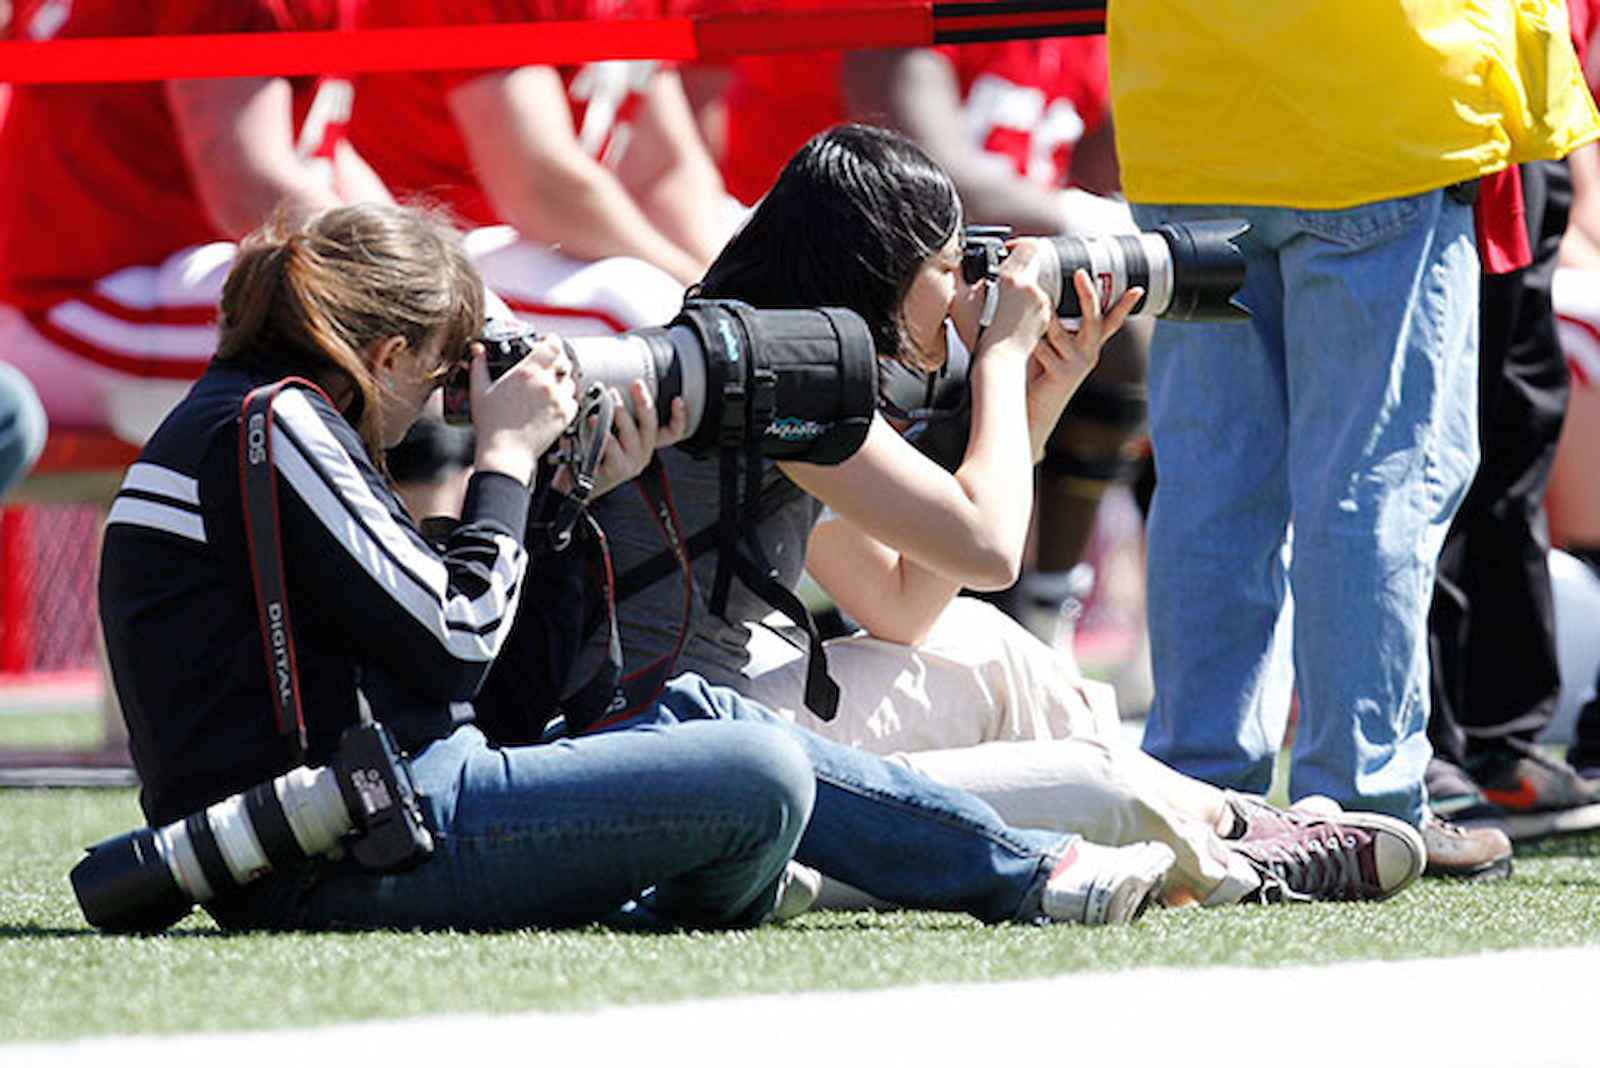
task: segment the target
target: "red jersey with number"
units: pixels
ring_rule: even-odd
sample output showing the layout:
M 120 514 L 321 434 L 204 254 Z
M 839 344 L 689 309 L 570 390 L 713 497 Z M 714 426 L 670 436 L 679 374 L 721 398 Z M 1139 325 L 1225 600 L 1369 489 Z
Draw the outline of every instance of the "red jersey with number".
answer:
M 208 217 L 197 196 L 161 82 L 16 86 L 0 137 L 0 300 L 32 311 L 51 306 L 89 283 L 125 266 L 157 263 L 182 247 L 227 239 Z M 44 0 L 31 5 L 9 29 L 10 37 L 38 40 L 206 33 L 263 32 L 336 28 L 349 8 L 348 0 L 166 0 L 134 4 L 124 0 Z M 304 158 L 329 156 L 340 135 L 349 100 L 349 84 L 341 79 L 315 78 L 294 80 L 298 149 Z
M 490 204 L 447 102 L 452 89 L 483 74 L 482 70 L 442 72 L 420 71 L 363 75 L 357 79 L 351 137 L 355 147 L 389 187 L 401 196 L 422 196 L 445 206 L 470 225 L 489 225 L 504 221 Z M 642 0 L 381 0 L 369 3 L 362 17 L 365 24 L 385 27 L 641 17 L 651 10 Z M 648 81 L 660 65 L 653 61 L 621 61 L 560 68 L 579 141 L 591 155 L 605 162 L 621 152 Z
M 939 47 L 958 79 L 963 101 L 962 124 L 975 147 L 999 159 L 1020 175 L 1049 186 L 1063 185 L 1077 140 L 1106 121 L 1109 97 L 1104 37 L 1092 36 Z M 765 193 L 789 157 L 813 135 L 849 117 L 840 86 L 841 51 L 740 57 L 733 65 L 734 73 L 728 96 L 728 150 L 723 165 L 725 183 L 733 194 L 749 204 Z

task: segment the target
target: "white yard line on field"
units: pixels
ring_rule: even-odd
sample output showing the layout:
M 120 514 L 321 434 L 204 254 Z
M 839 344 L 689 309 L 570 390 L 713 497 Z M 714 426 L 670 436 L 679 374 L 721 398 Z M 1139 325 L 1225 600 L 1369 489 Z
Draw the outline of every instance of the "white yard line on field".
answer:
M 292 1031 L 113 1037 L 57 1044 L 0 1044 L 0 1064 L 22 1068 L 217 1068 L 392 1064 L 730 1066 L 804 1065 L 808 1068 L 1068 1065 L 1085 1068 L 1157 1065 L 1303 1068 L 1406 1065 L 1489 1066 L 1594 1066 L 1600 1062 L 1594 1015 L 1600 1010 L 1600 948 L 1517 951 L 1456 958 L 1278 968 L 1152 969 L 1076 974 L 1043 980 L 723 998 L 582 1012 L 426 1017 Z

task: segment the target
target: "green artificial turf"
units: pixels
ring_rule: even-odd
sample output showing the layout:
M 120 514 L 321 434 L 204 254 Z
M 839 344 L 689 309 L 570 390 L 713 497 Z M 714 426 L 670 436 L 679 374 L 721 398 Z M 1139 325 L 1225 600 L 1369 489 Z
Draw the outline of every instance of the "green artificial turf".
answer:
M 83 707 L 66 710 L 46 709 L 0 714 L 0 750 L 11 748 L 50 748 L 90 750 L 100 745 L 105 733 L 100 711 L 94 708 Z
M 1489 886 L 1423 882 L 1388 903 L 1166 910 L 1153 912 L 1132 928 L 986 927 L 963 917 L 929 913 L 814 913 L 784 927 L 715 934 L 638 935 L 596 930 L 478 934 L 224 935 L 198 913 L 162 937 L 137 938 L 98 936 L 83 923 L 65 876 L 84 845 L 130 829 L 141 821 L 131 789 L 3 789 L 0 803 L 0 1041 L 137 1032 L 274 1028 L 415 1014 L 466 1011 L 559 1010 L 738 993 L 861 988 L 928 982 L 1029 978 L 1074 971 L 1144 966 L 1277 965 L 1454 955 L 1488 950 L 1600 944 L 1600 833 L 1519 846 L 1516 875 Z

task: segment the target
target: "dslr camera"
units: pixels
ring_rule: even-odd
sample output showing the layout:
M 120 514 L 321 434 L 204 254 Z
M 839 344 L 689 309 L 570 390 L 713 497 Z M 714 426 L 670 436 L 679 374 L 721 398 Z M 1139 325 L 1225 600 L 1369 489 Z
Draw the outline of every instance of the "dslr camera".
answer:
M 876 405 L 876 359 L 871 335 L 860 315 L 842 308 L 758 309 L 739 301 L 690 299 L 669 325 L 632 330 L 615 336 L 563 339 L 585 393 L 599 386 L 615 388 L 627 398 L 632 380 L 646 381 L 662 422 L 669 418 L 672 399 L 683 398 L 688 426 L 681 445 L 697 455 L 724 448 L 756 449 L 765 457 L 835 465 L 853 454 L 864 439 Z M 497 376 L 528 354 L 537 335 L 517 321 L 490 321 L 480 339 L 486 349 L 491 378 Z M 445 384 L 444 405 L 446 419 L 458 423 L 471 419 L 465 370 Z
M 1236 241 L 1249 227 L 1242 219 L 1163 224 L 1150 233 L 1038 238 L 1046 253 L 1042 283 L 1054 296 L 1058 316 L 1081 316 L 1077 292 L 1071 281 L 1076 270 L 1083 267 L 1099 288 L 1102 307 L 1112 306 L 1130 287 L 1139 286 L 1146 292 L 1131 313 L 1178 320 L 1247 321 L 1250 313 L 1233 299 L 1246 278 L 1244 259 Z M 968 226 L 963 235 L 963 275 L 969 283 L 996 277 L 1012 229 L 1004 226 Z
M 300 767 L 162 827 L 145 827 L 92 846 L 71 872 L 71 882 L 85 918 L 94 926 L 111 933 L 155 933 L 186 916 L 190 908 L 284 866 L 346 850 L 360 869 L 376 872 L 407 871 L 433 854 L 433 838 L 424 821 L 408 763 L 383 726 L 366 720 L 348 727 L 341 736 L 338 757 L 330 767 Z

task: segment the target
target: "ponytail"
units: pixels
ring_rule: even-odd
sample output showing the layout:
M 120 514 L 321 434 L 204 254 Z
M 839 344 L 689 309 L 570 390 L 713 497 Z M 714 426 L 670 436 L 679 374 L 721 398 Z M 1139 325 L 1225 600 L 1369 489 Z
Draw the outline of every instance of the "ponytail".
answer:
M 464 352 L 483 316 L 483 282 L 459 243 L 459 234 L 441 218 L 423 209 L 364 203 L 332 209 L 294 225 L 280 216 L 244 240 L 223 289 L 218 359 L 248 361 L 279 375 L 301 374 L 327 386 L 380 464 L 385 433 L 375 380 L 365 356 L 373 343 L 398 335 L 416 350 L 437 341 L 445 353 Z

